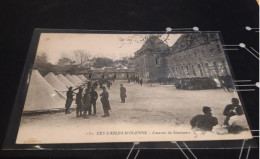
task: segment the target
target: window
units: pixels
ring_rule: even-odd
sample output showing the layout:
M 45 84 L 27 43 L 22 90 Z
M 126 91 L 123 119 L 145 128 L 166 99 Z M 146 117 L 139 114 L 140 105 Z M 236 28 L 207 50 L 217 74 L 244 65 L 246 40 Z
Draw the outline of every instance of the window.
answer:
M 202 71 L 201 66 L 199 63 L 198 66 L 200 73 L 201 77 L 203 77 L 204 76 Z
M 208 63 L 205 63 L 205 65 L 208 75 L 211 76 L 211 74 Z
M 213 62 L 214 68 L 216 72 L 217 76 L 219 76 L 219 72 L 216 62 Z

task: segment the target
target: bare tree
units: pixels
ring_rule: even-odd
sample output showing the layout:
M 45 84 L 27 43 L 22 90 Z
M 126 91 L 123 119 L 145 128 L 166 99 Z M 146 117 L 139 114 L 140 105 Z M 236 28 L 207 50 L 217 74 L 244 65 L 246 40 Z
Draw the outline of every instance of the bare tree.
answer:
M 89 58 L 91 57 L 89 53 L 83 50 L 75 50 L 74 52 L 74 56 L 76 63 L 80 65 L 80 69 L 81 68 L 85 65 L 89 63 L 91 59 Z

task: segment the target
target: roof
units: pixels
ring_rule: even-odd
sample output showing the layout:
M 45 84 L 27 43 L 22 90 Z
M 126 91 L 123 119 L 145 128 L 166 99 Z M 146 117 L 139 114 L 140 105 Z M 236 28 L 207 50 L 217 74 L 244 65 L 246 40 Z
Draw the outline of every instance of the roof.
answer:
M 187 49 L 202 45 L 203 45 L 210 42 L 217 40 L 219 40 L 217 33 L 192 33 L 188 34 L 182 34 L 178 39 L 173 45 L 171 48 L 171 53 L 172 53 Z
M 143 53 L 167 53 L 169 50 L 169 46 L 166 44 L 158 37 L 154 35 L 153 35 L 149 37 L 145 42 L 140 49 L 135 52 L 135 55 L 139 55 Z

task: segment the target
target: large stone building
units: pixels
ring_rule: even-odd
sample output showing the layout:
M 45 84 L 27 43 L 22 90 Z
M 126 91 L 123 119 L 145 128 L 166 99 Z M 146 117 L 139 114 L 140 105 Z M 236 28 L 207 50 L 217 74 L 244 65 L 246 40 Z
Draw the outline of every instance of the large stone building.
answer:
M 135 61 L 135 68 L 136 76 L 145 80 L 155 81 L 161 78 L 176 78 L 180 79 L 187 78 L 203 78 L 218 77 L 229 76 L 230 72 L 228 66 L 224 53 L 222 49 L 220 39 L 217 33 L 190 33 L 181 35 L 177 41 L 170 47 L 161 41 L 158 37 L 154 36 L 150 37 L 141 48 L 135 54 L 134 63 Z
M 165 74 L 167 74 L 167 65 L 166 58 L 161 58 L 165 56 L 164 55 L 168 54 L 170 50 L 169 46 L 157 37 L 156 36 L 152 36 L 148 38 L 144 44 L 139 50 L 135 52 L 134 62 L 135 70 L 135 76 L 141 78 L 139 79 L 148 80 L 153 80 L 153 81 L 158 79 L 158 77 L 165 77 Z

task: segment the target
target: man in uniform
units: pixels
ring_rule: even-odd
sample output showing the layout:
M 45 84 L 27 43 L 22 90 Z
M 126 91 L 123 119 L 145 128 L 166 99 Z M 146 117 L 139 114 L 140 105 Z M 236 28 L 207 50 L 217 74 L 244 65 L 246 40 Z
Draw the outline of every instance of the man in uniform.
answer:
M 73 94 L 72 87 L 69 87 L 69 89 L 66 94 L 67 97 L 65 105 L 65 114 L 69 114 L 70 112 L 69 111 L 69 107 L 70 109 L 73 99 Z
M 244 114 L 242 108 L 239 104 L 239 102 L 238 98 L 232 98 L 231 100 L 232 104 L 227 105 L 224 110 L 223 113 L 224 117 L 225 115 L 226 117 L 224 121 L 224 125 L 229 126 L 229 123 L 228 122 L 230 118 L 231 117 L 235 115 L 240 115 Z
M 82 111 L 83 109 L 83 118 L 87 118 L 87 112 L 89 111 L 90 103 L 90 99 L 91 97 L 90 96 L 89 89 L 87 88 L 84 95 L 82 100 L 83 102 Z
M 196 129 L 204 131 L 212 131 L 213 127 L 217 125 L 218 123 L 218 122 L 217 118 L 212 116 L 211 109 L 210 107 L 206 106 L 204 106 L 202 110 L 203 110 L 204 114 L 205 115 L 197 115 L 191 119 L 190 123 L 192 127 L 192 129 Z
M 94 87 L 92 87 L 91 90 L 90 95 L 91 99 L 90 104 L 89 115 L 91 115 L 92 111 L 92 105 L 93 107 L 93 115 L 96 115 L 96 103 L 98 96 L 97 92 L 96 92 Z
M 108 89 L 110 89 L 111 83 L 108 79 L 107 84 Z
M 140 85 L 142 86 L 143 81 L 144 80 L 140 79 Z
M 126 94 L 126 88 L 122 86 L 124 85 L 122 84 L 120 84 L 120 91 L 121 103 L 125 103 L 125 98 L 127 97 Z
M 79 91 L 76 95 L 76 103 L 77 105 L 76 110 L 76 117 L 82 116 L 82 93 L 83 89 L 81 88 L 79 88 Z
M 107 110 L 111 110 L 110 105 L 108 98 L 109 98 L 109 94 L 106 90 L 106 87 L 102 87 L 103 91 L 100 95 L 101 97 L 101 101 L 104 113 L 105 114 L 101 117 L 105 117 L 110 116 L 109 111 Z

